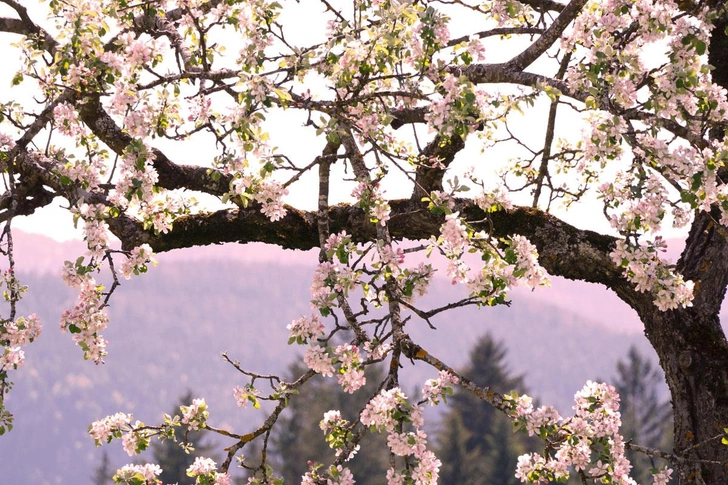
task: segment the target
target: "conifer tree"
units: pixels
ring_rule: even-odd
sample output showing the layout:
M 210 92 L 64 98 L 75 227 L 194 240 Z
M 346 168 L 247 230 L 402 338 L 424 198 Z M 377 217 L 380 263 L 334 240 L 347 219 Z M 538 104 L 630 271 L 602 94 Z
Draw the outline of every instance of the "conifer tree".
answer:
M 530 450 L 528 438 L 521 433 L 514 433 L 512 424 L 490 406 L 469 393 L 456 391 L 452 398 L 452 407 L 443 420 L 443 427 L 440 433 L 438 456 L 442 457 L 443 464 L 440 475 L 442 485 L 459 485 L 492 484 L 507 485 L 519 483 L 514 474 L 518 456 Z M 480 338 L 470 353 L 470 362 L 463 371 L 463 375 L 474 381 L 478 386 L 489 386 L 493 391 L 504 394 L 511 391 L 526 392 L 522 376 L 512 376 L 505 365 L 506 351 L 502 344 L 487 334 Z
M 652 448 L 670 449 L 672 422 L 669 402 L 659 398 L 659 388 L 664 379 L 664 374 L 633 346 L 629 350 L 626 359 L 618 362 L 615 387 L 621 398 L 620 408 L 622 421 L 621 431 L 626 440 L 630 440 L 636 444 Z M 633 465 L 632 476 L 640 483 L 648 483 L 651 476 L 650 469 L 656 464 L 647 455 L 629 450 L 627 456 Z
M 91 477 L 93 485 L 108 485 L 112 483 L 112 477 L 114 473 L 107 451 L 103 451 L 102 456 L 101 462 L 94 472 L 93 476 Z
M 367 384 L 354 394 L 345 393 L 335 379 L 316 375 L 307 387 L 302 388 L 300 394 L 292 398 L 287 409 L 281 418 L 271 437 L 271 446 L 279 463 L 275 466 L 276 474 L 283 476 L 285 484 L 296 484 L 301 482 L 301 476 L 308 470 L 307 461 L 326 463 L 333 460 L 335 453 L 325 442 L 323 433 L 319 426 L 325 412 L 335 409 L 341 411 L 342 417 L 353 422 L 366 404 L 369 397 L 377 393 L 377 385 L 381 380 L 383 373 L 379 367 L 367 367 Z M 388 449 L 385 440 L 385 435 L 367 433 L 362 440 L 360 451 L 346 464 L 356 478 L 357 485 L 369 485 L 380 484 L 386 473 L 389 463 Z M 306 371 L 302 366 L 295 364 L 290 367 L 289 375 L 294 378 Z

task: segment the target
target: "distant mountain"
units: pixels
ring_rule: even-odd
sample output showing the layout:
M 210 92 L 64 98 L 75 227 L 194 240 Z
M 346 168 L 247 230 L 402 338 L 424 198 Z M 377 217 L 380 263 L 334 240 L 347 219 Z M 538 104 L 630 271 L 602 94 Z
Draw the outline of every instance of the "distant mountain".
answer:
M 614 331 L 630 333 L 642 333 L 642 326 L 635 312 L 612 292 L 599 285 L 567 280 L 554 276 L 551 288 L 543 288 L 533 292 L 516 288 L 512 293 L 512 297 L 532 299 L 563 308 L 569 312 L 574 313 Z M 279 247 L 257 243 L 242 245 L 229 243 L 173 251 L 158 255 L 158 259 L 162 265 L 168 263 L 215 260 L 216 261 L 250 263 L 272 263 L 288 265 L 307 265 L 309 268 L 317 263 L 318 253 L 314 250 L 305 252 L 301 251 L 284 250 Z M 25 272 L 58 274 L 64 260 L 74 260 L 79 256 L 84 254 L 85 246 L 82 241 L 71 241 L 60 243 L 44 236 L 16 231 L 16 259 L 20 270 Z M 676 248 L 682 247 L 682 242 L 676 240 L 670 242 L 669 258 L 676 259 L 677 254 Z M 433 262 L 420 257 L 415 260 Z
M 268 247 L 246 246 L 203 248 L 160 255 L 161 264 L 148 274 L 122 284 L 112 299 L 111 324 L 105 335 L 109 342 L 109 355 L 104 365 L 96 366 L 82 360 L 82 351 L 55 327 L 62 310 L 72 305 L 75 297 L 56 276 L 63 259 L 73 259 L 84 252 L 80 243 L 58 244 L 44 237 L 17 235 L 16 246 L 21 279 L 31 288 L 22 306 L 23 312 L 36 311 L 45 323 L 45 334 L 27 349 L 27 364 L 11 376 L 16 383 L 6 403 L 16 415 L 16 429 L 0 439 L 0 462 L 15 464 L 3 469 L 3 484 L 87 484 L 102 455 L 84 431 L 93 420 L 119 411 L 130 412 L 146 423 L 156 423 L 188 388 L 209 401 L 212 424 L 247 431 L 264 417 L 264 412 L 236 408 L 231 388 L 246 381 L 219 356 L 222 349 L 253 371 L 284 373 L 297 351 L 286 345 L 288 322 L 309 310 L 309 286 L 316 252 L 292 253 Z M 568 282 L 557 282 L 545 298 L 538 292 L 513 292 L 513 306 L 481 309 L 468 308 L 445 313 L 433 319 L 437 332 L 415 319 L 408 325 L 415 338 L 431 353 L 456 367 L 464 366 L 474 341 L 487 331 L 506 343 L 511 371 L 523 374 L 532 394 L 568 412 L 573 394 L 589 379 L 613 377 L 615 362 L 626 355 L 629 345 L 636 344 L 648 355 L 654 355 L 641 334 L 611 331 L 607 322 L 625 318 L 609 310 L 622 302 L 598 306 L 606 291 Z M 434 370 L 404 362 L 404 388 L 413 390 L 435 374 Z M 437 279 L 430 299 L 421 305 L 428 309 L 450 300 L 463 289 Z M 131 461 L 116 443 L 106 447 L 115 466 Z M 589 319 L 586 307 L 597 308 Z

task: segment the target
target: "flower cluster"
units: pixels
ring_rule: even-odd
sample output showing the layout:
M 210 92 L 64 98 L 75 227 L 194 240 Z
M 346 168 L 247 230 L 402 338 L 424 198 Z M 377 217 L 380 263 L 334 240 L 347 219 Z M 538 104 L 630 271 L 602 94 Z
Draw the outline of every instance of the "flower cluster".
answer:
M 304 363 L 312 370 L 326 377 L 333 377 L 334 369 L 331 358 L 328 354 L 327 349 L 317 345 L 309 345 L 304 355 Z
M 4 346 L 4 351 L 2 355 L 0 355 L 0 371 L 4 372 L 12 369 L 16 369 L 23 364 L 25 357 L 24 351 L 18 346 Z
M 404 266 L 405 258 L 404 250 L 400 247 L 378 243 L 377 250 L 372 259 L 372 265 L 377 271 L 372 277 L 369 283 L 363 284 L 366 299 L 376 306 L 380 306 L 383 302 L 388 301 L 389 297 L 385 291 L 374 292 L 374 283 L 378 278 L 390 283 L 396 283 L 401 297 L 404 301 L 411 302 L 427 293 L 434 271 L 431 264 L 419 263 L 417 267 L 409 268 Z
M 131 250 L 126 259 L 121 266 L 121 272 L 125 279 L 130 279 L 132 275 L 138 275 L 142 273 L 146 273 L 148 264 L 152 264 L 156 266 L 157 262 L 154 256 L 155 256 L 151 248 L 148 244 L 143 244 Z
M 129 430 L 132 418 L 132 414 L 117 413 L 94 422 L 89 426 L 88 433 L 95 442 L 96 446 L 100 446 L 105 442 L 109 443 L 116 438 L 121 438 L 123 432 Z
M 150 432 L 144 428 L 144 423 L 137 421 L 128 432 L 123 436 L 122 441 L 123 448 L 130 457 L 140 453 L 148 448 L 150 443 Z
M 388 202 L 384 199 L 383 194 L 378 183 L 374 184 L 364 182 L 360 182 L 351 194 L 358 202 L 359 206 L 369 215 L 372 222 L 384 225 L 390 218 L 391 207 Z
M 377 341 L 367 341 L 363 346 L 364 350 L 368 353 L 370 358 L 374 360 L 382 359 L 391 349 L 392 347 L 390 343 L 384 343 Z
M 191 430 L 196 430 L 204 428 L 206 422 L 209 416 L 208 407 L 204 399 L 195 398 L 190 406 L 180 406 L 180 410 L 182 414 L 182 424 L 188 425 Z
M 290 331 L 288 343 L 289 345 L 293 343 L 304 344 L 317 339 L 324 335 L 325 328 L 318 315 L 314 314 L 310 316 L 303 316 L 293 322 L 286 327 Z
M 159 479 L 155 478 L 162 473 L 162 469 L 157 464 L 129 464 L 118 470 L 113 478 L 114 483 L 125 485 L 157 485 L 162 483 Z
M 548 483 L 552 481 L 564 481 L 568 479 L 571 467 L 585 474 L 588 478 L 621 485 L 637 485 L 629 476 L 630 464 L 625 455 L 625 442 L 619 431 L 621 420 L 619 409 L 619 397 L 612 386 L 589 381 L 575 396 L 574 416 L 565 420 L 553 408 L 544 406 L 534 410 L 529 396 L 505 395 L 504 403 L 510 407 L 510 414 L 520 428 L 526 429 L 530 435 L 536 434 L 552 442 L 552 448 L 545 454 L 531 453 L 519 456 L 516 475 L 523 483 Z M 655 474 L 655 483 L 664 483 L 672 471 L 666 469 Z
M 657 472 L 653 474 L 653 485 L 667 485 L 670 480 L 673 470 L 669 469 L 668 467 L 664 467 L 662 470 L 658 470 Z
M 189 477 L 195 478 L 196 484 L 205 485 L 231 485 L 232 481 L 228 473 L 222 473 L 218 472 L 216 462 L 209 458 L 197 457 L 193 463 L 187 470 L 186 472 Z
M 84 350 L 84 359 L 92 360 L 97 364 L 103 362 L 103 358 L 106 354 L 106 342 L 100 332 L 105 329 L 109 321 L 102 298 L 103 286 L 97 285 L 94 279 L 87 273 L 77 275 L 82 269 L 78 268 L 76 277 L 72 273 L 70 263 L 67 263 L 64 269 L 67 284 L 80 285 L 80 292 L 76 303 L 73 309 L 65 310 L 61 316 L 60 327 L 62 331 L 71 333 L 74 342 Z
M 387 477 L 389 485 L 408 483 L 413 483 L 417 485 L 433 485 L 437 483 L 441 463 L 432 451 L 427 449 L 427 436 L 423 429 L 423 424 L 422 408 L 417 405 L 409 405 L 403 392 L 398 387 L 382 391 L 371 399 L 362 412 L 360 418 L 361 423 L 379 431 L 384 431 L 388 433 L 387 442 L 391 452 L 397 456 L 408 457 L 409 465 L 406 469 L 397 469 L 393 467 L 388 470 Z M 405 423 L 409 423 L 412 427 L 411 432 L 402 428 Z
M 653 244 L 644 246 L 633 246 L 622 240 L 617 241 L 614 249 L 610 255 L 615 264 L 624 269 L 623 275 L 631 282 L 635 284 L 635 290 L 642 292 L 650 291 L 654 296 L 654 303 L 660 310 L 664 311 L 681 307 L 692 306 L 693 292 L 694 285 L 692 281 L 685 281 L 681 275 L 673 270 L 657 255 L 657 251 L 662 247 L 662 240 L 658 237 Z
M 284 206 L 283 199 L 289 192 L 279 182 L 266 178 L 259 179 L 255 178 L 251 175 L 244 175 L 234 179 L 231 184 L 233 194 L 241 198 L 243 205 L 246 206 L 249 200 L 255 200 L 261 204 L 261 212 L 265 215 L 272 221 L 276 221 L 286 216 L 287 211 Z
M 515 235 L 499 241 L 492 238 L 482 231 L 476 232 L 469 227 L 457 211 L 447 215 L 440 229 L 440 237 L 436 239 L 432 238 L 432 244 L 440 249 L 448 260 L 446 272 L 454 284 L 460 283 L 468 285 L 472 296 L 489 305 L 505 302 L 506 290 L 522 284 L 531 288 L 548 285 L 549 281 L 545 271 L 538 262 L 538 254 L 534 245 L 523 236 Z M 466 253 L 479 252 L 484 263 L 477 274 L 471 274 L 471 268 L 463 258 Z M 494 203 L 487 206 L 492 208 Z
M 284 217 L 287 212 L 283 203 L 283 197 L 288 194 L 288 190 L 279 183 L 275 181 L 265 180 L 261 183 L 255 198 L 262 204 L 261 211 L 266 216 L 272 221 L 276 221 Z
M 14 139 L 10 136 L 4 133 L 0 133 L 0 151 L 7 151 L 12 149 L 15 147 L 15 143 Z
M 40 334 L 42 330 L 42 325 L 38 317 L 34 313 L 26 317 L 20 317 L 13 321 L 6 321 L 0 324 L 0 349 L 4 351 L 0 356 L 0 372 L 16 369 L 23 364 L 25 355 L 22 347 L 34 341 Z
M 335 362 L 339 364 L 338 375 L 338 381 L 344 391 L 352 393 L 362 387 L 366 382 L 360 354 L 356 346 L 349 344 L 341 344 L 333 351 L 336 356 Z
M 393 432 L 397 423 L 395 415 L 400 409 L 406 409 L 408 405 L 405 394 L 398 388 L 391 389 L 382 391 L 371 399 L 362 412 L 360 419 L 363 425 L 375 428 L 379 431 Z
M 236 386 L 233 391 L 234 397 L 236 401 L 238 407 L 246 408 L 249 403 L 252 403 L 254 408 L 256 409 L 260 408 L 260 404 L 258 398 L 261 392 L 250 384 L 247 384 L 243 387 Z
M 327 261 L 319 264 L 315 272 L 312 280 L 311 293 L 312 298 L 311 303 L 313 307 L 318 309 L 322 315 L 327 316 L 330 312 L 331 307 L 334 306 L 338 293 L 345 297 L 361 283 L 360 278 L 360 273 L 354 270 L 346 264 L 341 264 L 334 261 Z
M 474 201 L 481 209 L 487 213 L 494 212 L 500 210 L 507 210 L 512 209 L 513 205 L 509 199 L 503 187 L 499 187 L 495 190 L 491 191 L 482 190 L 475 198 Z
M 311 464 L 310 470 L 303 475 L 301 485 L 315 485 L 321 482 L 325 479 L 327 485 L 354 485 L 355 481 L 350 470 L 340 465 L 335 466 L 331 465 L 326 471 L 325 475 L 319 472 L 320 464 Z
M 478 127 L 481 120 L 488 118 L 497 118 L 496 107 L 501 103 L 495 102 L 492 94 L 483 89 L 479 89 L 465 77 L 459 77 L 453 73 L 447 72 L 438 76 L 437 91 L 441 96 L 431 101 L 430 108 L 426 117 L 431 131 L 444 135 L 456 134 L 464 138 Z
M 133 141 L 126 149 L 121 160 L 121 173 L 114 189 L 108 199 L 122 210 L 131 207 L 150 207 L 156 195 L 155 189 L 159 176 L 153 165 L 154 153 L 152 148 L 139 141 Z
M 350 422 L 342 417 L 340 411 L 336 410 L 330 410 L 324 414 L 324 416 L 319 425 L 321 429 L 325 434 L 326 440 L 330 447 L 335 450 L 337 458 L 343 453 L 351 436 L 350 431 Z M 357 453 L 360 447 L 357 444 L 349 453 L 345 460 L 348 461 Z
M 510 240 L 506 241 L 507 247 L 504 260 L 512 265 L 512 275 L 513 279 L 509 279 L 508 284 L 513 286 L 523 283 L 528 287 L 533 289 L 539 286 L 549 286 L 549 281 L 545 271 L 538 262 L 538 253 L 536 248 L 525 236 L 513 235 Z
M 109 245 L 109 237 L 107 228 L 104 220 L 107 216 L 107 209 L 104 205 L 81 203 L 74 211 L 74 216 L 75 220 L 81 219 L 84 223 L 83 229 L 84 235 L 84 239 L 87 245 L 87 254 L 92 258 L 98 260 L 104 256 Z
M 452 386 L 458 383 L 460 379 L 446 371 L 439 371 L 437 379 L 428 379 L 425 383 L 422 391 L 423 399 L 432 405 L 438 405 L 441 399 L 446 402 L 447 396 L 453 394 Z
M 612 181 L 602 184 L 599 188 L 606 206 L 619 209 L 610 215 L 610 224 L 622 234 L 634 234 L 644 232 L 656 232 L 660 230 L 666 211 L 666 207 L 669 203 L 667 191 L 657 174 L 652 172 L 636 181 L 628 174 L 618 172 Z M 633 198 L 632 194 L 636 190 L 642 194 L 638 199 Z
M 166 233 L 172 230 L 174 221 L 180 216 L 190 213 L 190 208 L 196 204 L 194 199 L 186 201 L 176 193 L 167 191 L 154 187 L 150 180 L 148 185 L 149 193 L 147 194 L 144 187 L 140 186 L 138 182 L 134 182 L 133 192 L 129 196 L 132 200 L 127 204 L 125 198 L 119 199 L 113 193 L 110 198 L 116 199 L 127 211 L 134 214 L 140 219 L 144 230 L 152 230 L 155 234 Z M 146 200 L 139 200 L 142 196 L 147 196 Z
M 586 160 L 593 160 L 600 163 L 603 168 L 609 160 L 614 160 L 620 158 L 622 154 L 622 134 L 628 130 L 625 122 L 622 118 L 603 111 L 590 111 L 587 116 L 587 120 L 591 127 L 591 131 L 584 136 L 585 144 L 583 149 Z
M 64 102 L 56 105 L 53 110 L 53 114 L 56 126 L 60 133 L 73 138 L 79 137 L 84 135 L 86 130 L 84 125 L 80 123 L 77 113 L 73 106 L 68 103 Z

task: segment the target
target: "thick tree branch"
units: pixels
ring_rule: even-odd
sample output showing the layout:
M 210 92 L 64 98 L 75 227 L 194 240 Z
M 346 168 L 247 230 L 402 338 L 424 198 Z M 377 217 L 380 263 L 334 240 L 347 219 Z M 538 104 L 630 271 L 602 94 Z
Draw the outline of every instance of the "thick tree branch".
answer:
M 443 190 L 443 178 L 447 168 L 453 162 L 455 157 L 465 146 L 464 140 L 458 135 L 446 136 L 438 135 L 422 150 L 421 157 L 424 159 L 416 169 L 414 190 L 412 196 L 413 200 L 418 201 L 424 196 L 428 196 L 432 190 Z
M 511 70 L 521 71 L 530 65 L 550 48 L 555 44 L 565 30 L 578 15 L 586 3 L 586 0 L 572 0 L 561 12 L 556 19 L 541 36 L 526 49 L 506 63 L 506 69 Z
M 232 178 L 228 175 L 218 173 L 219 177 L 213 178 L 212 171 L 203 167 L 174 164 L 161 150 L 154 148 L 153 153 L 153 165 L 159 176 L 159 186 L 170 190 L 177 189 L 184 189 L 193 190 L 220 196 L 229 191 Z M 120 156 L 133 140 L 131 136 L 122 130 L 103 108 L 99 96 L 90 96 L 83 99 L 77 106 L 80 118 L 91 130 L 94 134 Z
M 54 54 L 57 46 L 57 41 L 46 31 L 35 23 L 29 16 L 25 7 L 21 4 L 13 0 L 4 0 L 1 2 L 13 8 L 21 19 L 0 18 L 0 31 L 13 33 L 36 39 L 40 47 L 51 54 Z
M 521 208 L 489 214 L 490 221 L 486 222 L 486 214 L 470 201 L 460 201 L 455 209 L 472 221 L 483 221 L 473 225 L 478 229 L 489 230 L 491 224 L 495 238 L 518 234 L 528 237 L 538 247 L 540 263 L 553 275 L 602 284 L 616 291 L 619 296 L 628 301 L 642 298 L 621 275 L 621 269 L 616 267 L 608 257 L 616 238 L 576 228 L 547 213 L 531 208 Z M 236 242 L 240 243 L 261 242 L 278 245 L 286 249 L 310 250 L 319 246 L 319 238 L 316 213 L 297 210 L 289 207 L 286 217 L 271 223 L 255 206 L 182 217 L 175 222 L 174 229 L 168 233 L 155 235 L 142 229 L 140 223 L 128 218 L 117 218 L 109 221 L 112 232 L 121 240 L 125 250 L 147 242 L 157 252 L 215 243 Z M 444 217 L 431 214 L 422 203 L 410 200 L 390 201 L 392 210 L 389 228 L 394 239 L 423 240 L 438 235 Z M 376 235 L 376 226 L 370 223 L 358 206 L 342 204 L 329 208 L 330 232 L 335 233 L 344 230 L 357 242 L 371 241 Z
M 545 13 L 551 11 L 556 12 L 560 12 L 566 7 L 562 4 L 551 0 L 518 0 L 523 4 L 528 5 L 536 11 L 541 13 Z
M 544 34 L 544 28 L 532 27 L 505 27 L 503 28 L 495 28 L 479 32 L 474 34 L 464 35 L 460 37 L 451 39 L 447 44 L 450 48 L 469 40 L 474 36 L 480 39 L 496 36 L 519 35 L 523 35 Z

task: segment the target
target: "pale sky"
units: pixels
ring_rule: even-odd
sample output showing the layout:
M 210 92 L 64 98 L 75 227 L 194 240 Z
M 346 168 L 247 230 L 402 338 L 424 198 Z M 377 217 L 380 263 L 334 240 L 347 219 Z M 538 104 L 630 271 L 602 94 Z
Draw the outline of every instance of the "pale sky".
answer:
M 325 142 L 322 137 L 312 137 L 313 130 L 302 126 L 305 118 L 302 113 L 272 114 L 268 115 L 268 124 L 276 127 L 270 131 L 273 143 L 278 144 L 282 151 L 304 166 L 318 155 Z M 82 238 L 81 231 L 73 227 L 72 215 L 61 207 L 58 199 L 54 205 L 38 210 L 32 217 L 19 217 L 14 219 L 13 226 L 24 231 L 43 234 L 60 241 Z M 291 24 L 300 27 L 287 35 L 294 43 L 299 36 L 301 43 L 310 43 L 312 32 L 323 32 L 323 23 L 310 2 L 302 1 L 298 3 L 288 3 L 280 21 L 287 24 L 287 19 L 296 19 Z M 582 228 L 587 228 L 601 232 L 612 232 L 608 223 L 602 215 L 600 202 L 593 197 L 571 207 L 567 212 L 557 209 L 553 212 L 568 222 Z M 485 154 L 480 153 L 479 143 L 469 140 L 468 147 L 458 157 L 452 169 L 463 170 L 472 165 L 495 165 L 503 162 L 511 155 L 504 149 L 490 150 Z M 314 174 L 309 174 L 300 182 L 290 187 L 291 193 L 286 200 L 289 204 L 305 209 L 315 209 L 317 182 Z M 160 148 L 178 163 L 190 164 L 200 160 L 209 160 L 214 155 L 188 144 L 183 147 L 177 144 L 155 140 L 154 145 Z M 546 104 L 542 108 L 529 111 L 523 121 L 522 130 L 527 138 L 530 131 L 538 134 L 531 136 L 532 145 L 536 147 L 542 134 L 541 130 L 529 130 L 529 125 L 536 123 L 541 127 L 546 123 Z M 0 86 L 9 86 L 16 69 L 13 64 L 18 65 L 15 49 L 9 48 L 3 55 L 6 68 L 0 71 Z M 388 198 L 405 197 L 409 195 L 409 187 L 405 177 L 400 174 L 384 186 Z M 504 49 L 498 44 L 498 39 L 485 46 L 489 62 L 498 62 L 508 59 L 518 48 Z M 330 202 L 349 201 L 353 183 L 341 183 L 334 186 Z M 451 27 L 453 38 L 468 31 L 471 26 L 459 22 Z M 567 123 L 575 126 L 565 126 L 562 118 L 561 129 L 572 133 L 581 129 L 575 127 L 579 123 L 578 117 L 573 117 L 573 121 L 566 119 Z M 16 100 L 31 90 L 14 88 L 3 93 L 11 93 Z M 19 37 L 0 33 L 0 40 L 14 43 Z M 513 202 L 530 204 L 530 196 L 514 197 Z M 684 231 L 666 230 L 667 237 L 679 237 Z M 281 141 L 276 139 L 276 133 L 281 134 L 287 146 L 280 146 Z M 342 163 L 334 166 L 340 170 Z M 31 15 L 35 9 L 30 5 Z M 5 9 L 0 9 L 0 14 L 4 14 Z M 491 49 L 496 44 L 499 48 Z M 7 95 L 1 97 L 7 99 Z

